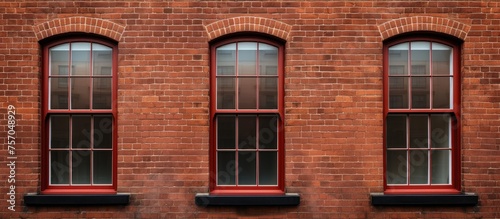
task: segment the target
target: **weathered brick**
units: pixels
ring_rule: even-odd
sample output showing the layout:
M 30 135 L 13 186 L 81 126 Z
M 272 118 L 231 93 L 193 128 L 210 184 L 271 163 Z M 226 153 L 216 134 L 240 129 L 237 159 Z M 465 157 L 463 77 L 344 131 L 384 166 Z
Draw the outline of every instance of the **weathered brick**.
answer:
M 500 142 L 500 15 L 500 3 L 493 1 L 405 1 L 401 0 L 323 1 L 169 1 L 147 2 L 121 0 L 115 1 L 35 1 L 23 2 L 8 0 L 0 3 L 0 135 L 3 143 L 6 139 L 7 105 L 14 105 L 18 110 L 16 149 L 19 157 L 16 171 L 17 201 L 16 212 L 8 211 L 6 201 L 0 203 L 1 218 L 234 218 L 241 217 L 294 218 L 500 218 L 499 160 Z M 383 41 L 397 35 L 415 31 L 436 32 L 463 40 L 461 61 L 462 93 L 461 117 L 462 187 L 465 192 L 475 192 L 480 196 L 480 207 L 452 208 L 421 207 L 375 208 L 370 205 L 369 192 L 383 192 L 383 81 Z M 41 118 L 41 77 L 42 63 L 40 42 L 69 32 L 90 33 L 115 40 L 118 44 L 118 192 L 131 193 L 131 204 L 124 207 L 102 206 L 42 207 L 22 207 L 22 194 L 40 191 Z M 208 191 L 210 71 L 210 41 L 240 31 L 271 35 L 285 41 L 285 186 L 287 191 L 301 193 L 301 204 L 294 208 L 203 208 L 195 206 L 193 198 L 195 193 Z M 0 168 L 0 178 L 6 179 L 9 170 L 3 164 Z

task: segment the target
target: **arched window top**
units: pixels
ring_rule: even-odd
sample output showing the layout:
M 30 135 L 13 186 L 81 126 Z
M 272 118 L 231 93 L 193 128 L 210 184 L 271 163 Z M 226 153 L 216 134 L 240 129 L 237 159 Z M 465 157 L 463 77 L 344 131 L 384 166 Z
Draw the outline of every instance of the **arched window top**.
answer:
M 252 194 L 260 193 L 273 194 L 284 194 L 284 131 L 282 127 L 284 123 L 284 86 L 283 67 L 284 46 L 280 41 L 252 35 L 240 36 L 233 35 L 229 38 L 219 39 L 211 44 L 211 149 L 211 173 L 210 189 L 213 194 L 225 193 Z M 226 169 L 233 164 L 238 165 L 239 169 Z
M 216 21 L 205 26 L 209 40 L 213 40 L 226 35 L 242 33 L 247 32 L 252 32 L 265 34 L 284 40 L 286 40 L 289 36 L 292 26 L 282 22 L 272 19 L 259 17 L 247 16 L 243 16 L 239 17 L 228 18 L 223 20 Z
M 433 34 L 418 33 L 401 35 L 384 41 L 384 152 L 385 172 L 384 183 L 385 193 L 458 193 L 460 189 L 460 100 L 460 41 L 455 38 Z

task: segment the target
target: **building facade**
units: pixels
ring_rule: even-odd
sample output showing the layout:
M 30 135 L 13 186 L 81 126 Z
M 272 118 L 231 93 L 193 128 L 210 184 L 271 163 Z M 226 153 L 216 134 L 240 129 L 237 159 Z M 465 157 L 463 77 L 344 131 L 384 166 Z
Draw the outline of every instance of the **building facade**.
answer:
M 500 2 L 490 1 L 117 1 L 57 1 L 4 1 L 0 3 L 0 79 L 2 159 L 0 189 L 5 200 L 0 203 L 0 218 L 229 218 L 250 217 L 273 218 L 500 218 Z

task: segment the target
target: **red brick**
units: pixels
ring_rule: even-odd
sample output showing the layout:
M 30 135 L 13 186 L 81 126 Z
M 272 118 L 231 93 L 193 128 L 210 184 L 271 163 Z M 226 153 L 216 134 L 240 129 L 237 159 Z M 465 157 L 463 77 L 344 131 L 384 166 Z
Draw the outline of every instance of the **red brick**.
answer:
M 286 2 L 266 1 L 176 1 L 154 2 L 120 1 L 76 2 L 58 0 L 21 2 L 9 0 L 0 2 L 0 124 L 7 124 L 6 108 L 10 103 L 18 109 L 18 138 L 16 142 L 19 161 L 16 172 L 18 190 L 16 212 L 8 211 L 5 200 L 0 205 L 0 218 L 225 218 L 250 217 L 275 218 L 500 218 L 499 152 L 500 138 L 500 56 L 500 4 L 494 1 L 342 1 Z M 383 192 L 382 46 L 383 41 L 397 35 L 421 30 L 446 34 L 463 41 L 461 61 L 462 67 L 462 187 L 464 191 L 478 193 L 480 200 L 480 207 L 451 208 L 421 207 L 375 208 L 370 205 L 369 192 Z M 39 192 L 41 129 L 41 45 L 37 42 L 68 32 L 92 33 L 115 40 L 118 44 L 118 192 L 131 193 L 131 204 L 124 207 L 103 206 L 43 207 L 22 207 L 22 194 Z M 209 117 L 210 41 L 240 31 L 246 31 L 272 35 L 285 41 L 285 105 L 286 191 L 301 193 L 301 205 L 293 208 L 201 208 L 194 205 L 193 194 L 208 191 Z M 6 125 L 0 125 L 0 139 L 5 142 Z M 4 165 L 0 167 L 0 177 L 6 178 L 8 169 Z

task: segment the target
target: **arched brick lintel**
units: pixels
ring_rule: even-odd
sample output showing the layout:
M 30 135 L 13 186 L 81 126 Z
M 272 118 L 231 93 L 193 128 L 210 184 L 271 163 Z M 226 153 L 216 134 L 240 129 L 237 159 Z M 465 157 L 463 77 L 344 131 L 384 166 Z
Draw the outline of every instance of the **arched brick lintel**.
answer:
M 256 32 L 268 34 L 282 39 L 287 41 L 292 26 L 282 22 L 267 18 L 256 17 L 248 16 L 243 16 L 239 17 L 235 17 L 217 21 L 204 26 L 206 30 L 210 41 L 219 37 L 225 35 L 238 32 Z
M 466 38 L 471 26 L 463 23 L 445 18 L 425 16 L 415 16 L 413 17 L 407 17 L 391 20 L 387 22 L 380 24 L 378 27 L 383 40 L 385 40 L 396 35 L 416 31 L 432 31 L 446 34 L 454 36 L 462 40 Z
M 84 17 L 70 17 L 66 18 L 61 18 L 52 20 L 33 26 L 33 29 L 35 33 L 37 40 L 41 40 L 55 35 L 66 33 L 74 32 L 78 32 L 91 33 L 104 36 L 114 40 L 118 42 L 120 39 L 125 29 L 125 26 L 106 20 L 96 18 Z

